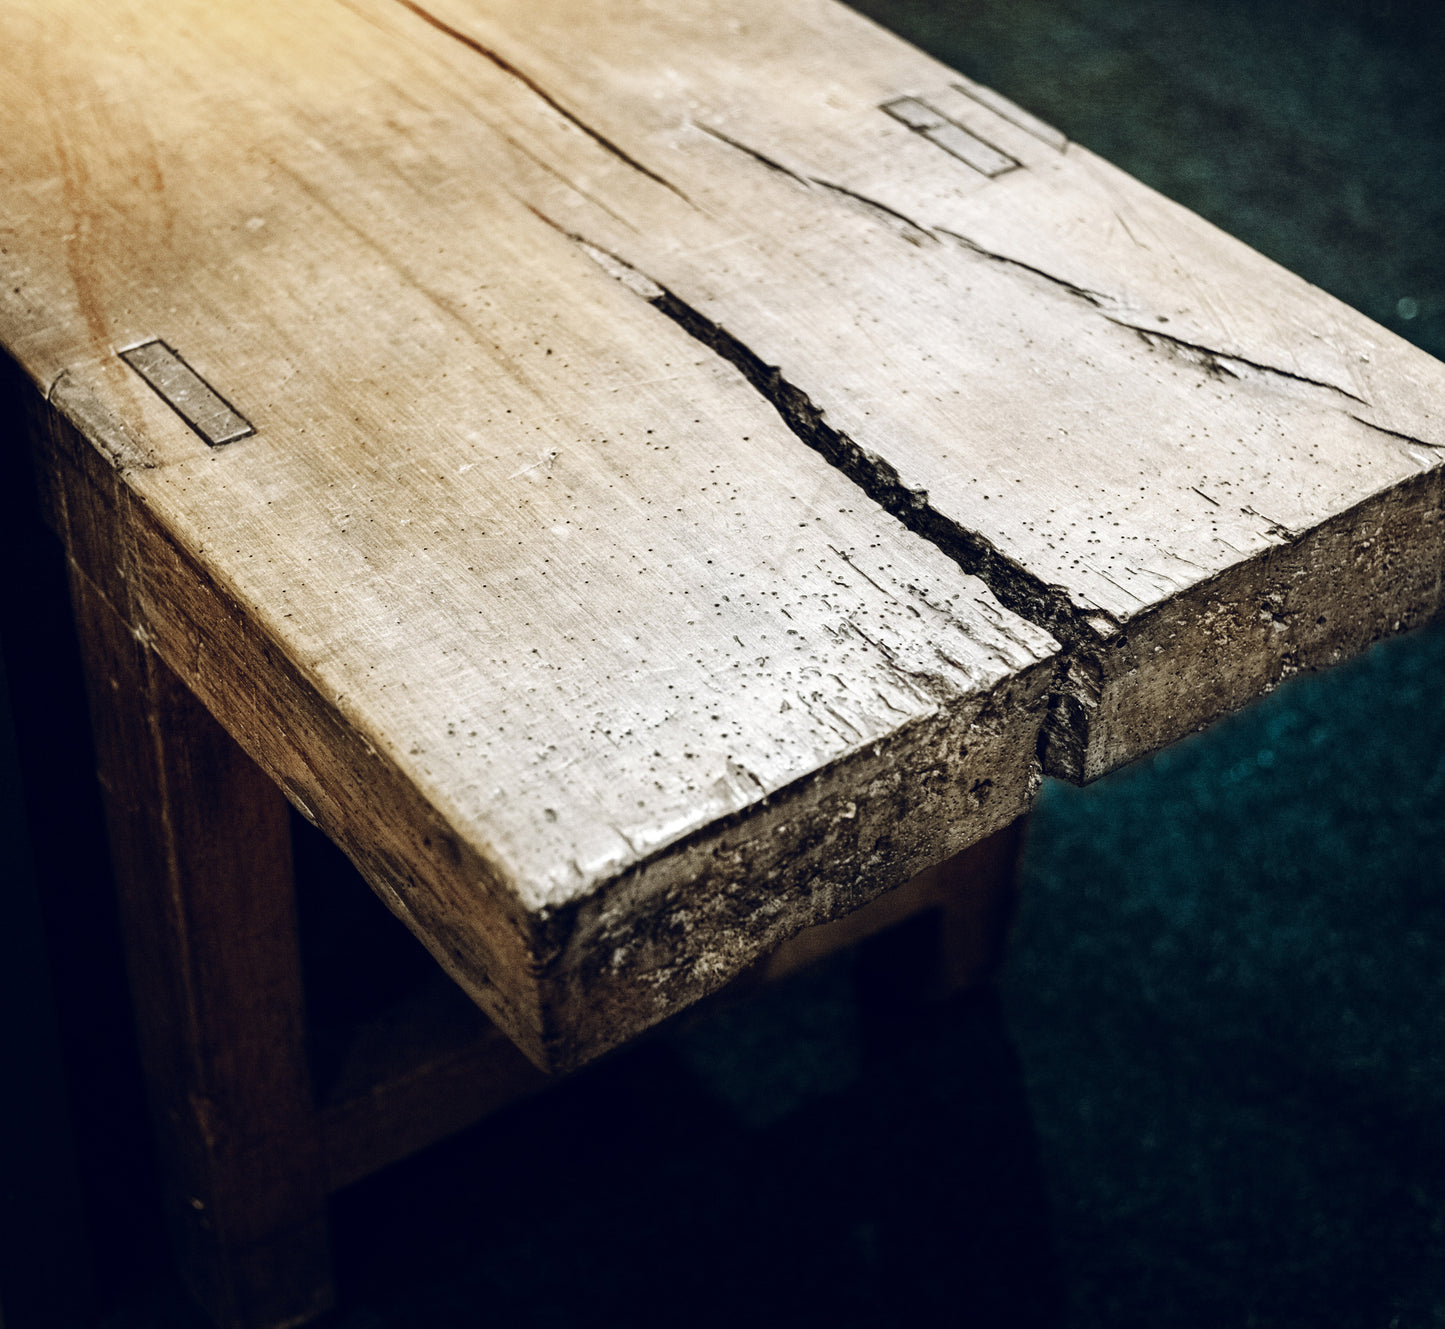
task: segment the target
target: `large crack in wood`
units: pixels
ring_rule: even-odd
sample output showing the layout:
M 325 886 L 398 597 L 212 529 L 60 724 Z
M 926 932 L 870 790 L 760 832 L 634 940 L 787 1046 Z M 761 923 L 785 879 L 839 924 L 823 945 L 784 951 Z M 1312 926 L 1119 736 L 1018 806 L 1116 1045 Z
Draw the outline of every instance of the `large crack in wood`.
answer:
M 1065 587 L 1048 584 L 998 549 L 985 535 L 958 524 L 930 505 L 926 490 L 907 487 L 891 464 L 826 422 L 824 409 L 738 338 L 633 265 L 533 209 L 535 215 L 575 243 L 607 273 L 733 367 L 768 402 L 791 432 L 836 468 L 912 532 L 929 541 L 967 573 L 980 579 L 1006 609 L 1054 636 L 1064 645 L 1039 741 L 1039 756 L 1045 773 L 1076 781 L 1082 780 L 1091 713 L 1097 702 L 1102 668 L 1099 655 L 1100 624 L 1114 625 L 1113 617 L 1099 610 L 1084 612 L 1072 603 Z
M 1084 614 L 1072 604 L 1064 588 L 1047 584 L 998 549 L 986 536 L 957 524 L 930 505 L 926 490 L 906 487 L 893 465 L 826 422 L 824 409 L 733 334 L 623 259 L 558 226 L 607 271 L 698 341 L 732 364 L 772 407 L 791 431 L 838 469 L 901 522 L 948 553 L 964 570 L 984 581 L 1004 606 L 1060 638 L 1073 640 L 1093 630 L 1084 625 Z
M 454 27 L 413 0 L 395 0 L 399 4 L 435 29 L 487 60 L 500 70 L 518 81 L 554 111 L 617 159 L 676 195 L 691 206 L 695 206 L 685 193 L 664 177 L 637 160 L 570 110 L 534 79 L 503 56 L 468 34 Z
M 987 249 L 973 240 L 959 233 L 939 227 L 936 232 L 955 242 L 974 255 L 995 263 L 1026 272 L 1098 308 L 1106 304 L 1109 298 L 1102 293 L 1079 285 L 1019 259 Z
M 818 177 L 809 177 L 809 183 L 829 191 L 892 223 L 901 225 L 904 238 L 914 243 L 920 243 L 920 238 L 937 243 L 937 237 L 931 230 L 894 208 L 858 191 L 833 183 Z
M 1275 376 L 1332 392 L 1366 407 L 1371 407 L 1371 403 L 1337 384 L 1317 379 L 1272 365 L 1252 360 L 1234 352 L 1226 351 L 1193 342 L 1153 327 L 1141 325 L 1106 313 L 1102 316 L 1117 326 L 1134 331 L 1148 344 L 1159 342 L 1166 343 L 1201 357 L 1206 366 L 1239 377 L 1230 367 L 1231 362 L 1264 374 Z
M 1434 450 L 1440 450 L 1445 449 L 1445 444 L 1431 442 L 1406 433 L 1381 426 L 1352 413 L 1350 418 L 1369 429 L 1412 445 Z
M 694 121 L 695 127 L 721 143 L 747 156 L 766 168 L 789 179 L 807 189 L 821 188 L 902 229 L 906 239 L 916 243 L 923 239 L 936 242 L 938 238 L 930 229 L 893 207 L 858 191 L 820 177 L 806 175 L 789 167 L 764 153 L 707 124 Z
M 806 188 L 821 188 L 863 208 L 886 223 L 903 229 L 904 238 L 912 241 L 948 239 L 976 258 L 1028 274 L 1080 300 L 1115 326 L 1134 332 L 1152 348 L 1166 345 L 1189 354 L 1208 373 L 1240 378 L 1235 366 L 1328 391 L 1372 410 L 1372 403 L 1340 385 L 1249 358 L 1238 353 L 1207 346 L 1109 312 L 1111 306 L 1117 310 L 1122 303 L 1105 293 L 1088 288 L 1015 257 L 991 250 L 967 236 L 943 227 L 930 227 L 872 197 L 788 167 L 759 150 L 701 122 L 693 122 L 702 132 Z M 1378 432 L 1427 448 L 1442 447 L 1352 415 L 1352 419 Z

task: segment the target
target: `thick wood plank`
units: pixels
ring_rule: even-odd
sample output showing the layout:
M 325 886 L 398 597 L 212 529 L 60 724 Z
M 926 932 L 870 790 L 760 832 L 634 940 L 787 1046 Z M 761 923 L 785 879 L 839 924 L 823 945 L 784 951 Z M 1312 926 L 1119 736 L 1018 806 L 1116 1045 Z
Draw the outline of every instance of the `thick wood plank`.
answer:
M 451 115 L 501 117 L 534 157 L 514 164 L 532 204 L 707 349 L 736 364 L 802 435 L 906 521 L 989 581 L 1004 603 L 1063 638 L 1073 657 L 1057 693 L 1045 758 L 1052 772 L 1087 779 L 1197 728 L 1299 670 L 1327 664 L 1437 612 L 1441 594 L 1441 458 L 1445 443 L 1445 366 L 1079 148 L 1023 111 L 827 0 L 655 6 L 357 0 L 356 11 L 450 73 Z M 462 163 L 466 149 L 443 130 L 428 139 L 437 158 Z
M 181 1273 L 212 1318 L 225 1329 L 276 1329 L 312 1318 L 330 1304 L 331 1292 L 321 1164 L 306 1067 L 286 810 L 278 793 L 78 570 L 73 576 L 73 595 L 84 653 L 142 1057 L 145 1064 L 166 1201 Z
M 1090 777 L 1191 730 L 1298 669 L 1326 663 L 1436 611 L 1440 596 L 1440 449 L 1445 446 L 1445 368 L 970 82 L 826 0 L 648 8 L 580 8 L 444 0 L 430 9 L 434 54 L 460 72 L 480 47 L 568 96 L 572 109 L 642 162 L 662 165 L 673 193 L 614 167 L 607 188 L 585 182 L 605 210 L 535 173 L 550 215 L 660 283 L 702 337 L 731 358 L 753 357 L 827 416 L 804 431 L 898 513 L 988 579 L 1008 605 L 1051 628 L 1073 646 L 1074 667 L 1060 690 L 1047 758 L 1058 773 Z M 947 149 L 963 131 L 1003 150 L 1018 167 L 990 175 Z
M 49 450 L 74 555 L 293 799 L 332 834 L 470 993 L 542 1065 L 571 1065 L 708 991 L 802 925 L 842 913 L 1014 819 L 1028 799 L 1047 688 L 1046 767 L 1089 777 L 1197 727 L 1296 670 L 1326 663 L 1437 611 L 1441 589 L 1439 365 L 831 0 L 645 3 L 314 0 L 229 13 L 198 5 L 16 8 L 3 21 L 17 71 L 1 110 L 9 175 L 0 334 L 62 419 Z M 222 400 L 175 411 L 117 353 L 161 340 Z M 207 448 L 201 407 L 230 432 L 255 435 Z
M 1018 816 L 1037 781 L 1035 751 L 1055 645 L 798 441 L 740 374 L 647 305 L 512 191 L 511 133 L 473 115 L 466 160 L 444 161 L 403 122 L 452 81 L 451 71 L 342 6 L 319 3 L 229 15 L 208 8 L 9 11 L 5 31 L 23 57 L 2 113 L 10 149 L 7 223 L 24 239 L 11 250 L 0 334 L 50 400 L 44 428 L 70 550 L 104 594 L 303 809 L 344 846 L 379 891 L 495 1020 L 544 1066 L 572 1065 L 714 988 L 799 927 L 850 908 Z M 160 338 L 257 431 L 214 449 L 116 353 Z M 449 100 L 420 114 L 436 128 L 453 112 Z

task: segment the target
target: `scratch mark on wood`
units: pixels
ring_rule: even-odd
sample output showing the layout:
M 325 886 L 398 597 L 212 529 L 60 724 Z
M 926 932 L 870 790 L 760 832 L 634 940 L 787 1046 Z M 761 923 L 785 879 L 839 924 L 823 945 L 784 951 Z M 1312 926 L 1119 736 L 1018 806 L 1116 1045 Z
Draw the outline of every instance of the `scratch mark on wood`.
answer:
M 901 223 L 910 239 L 919 234 L 931 241 L 937 238 L 928 228 L 896 209 L 862 193 L 819 177 L 805 175 L 786 166 L 764 153 L 722 132 L 699 122 L 694 122 L 698 128 L 713 138 L 746 155 L 773 172 L 783 175 L 803 187 L 825 189 L 886 218 L 891 222 Z
M 830 544 L 828 548 L 839 558 L 849 566 L 850 570 L 861 576 L 879 591 L 887 597 L 894 600 L 898 598 L 894 593 L 882 586 L 865 571 L 852 561 L 846 552 L 840 550 Z
M 1203 357 L 1207 367 L 1239 377 L 1229 366 L 1233 363 L 1261 372 L 1331 391 L 1367 407 L 1372 404 L 1356 394 L 1331 382 L 1320 380 L 1264 363 L 1253 361 L 1235 353 L 1223 351 L 1186 340 L 1155 328 L 1143 326 L 1105 313 L 1109 321 L 1138 333 L 1148 343 L 1163 342 Z
M 540 169 L 580 196 L 584 198 L 628 229 L 637 232 L 638 228 L 635 224 L 612 209 L 603 201 L 556 169 L 525 145 L 498 128 L 498 136 L 521 155 L 528 159 Z
M 1299 534 L 1284 524 L 1259 512 L 1251 506 L 1243 506 L 1240 510 L 1243 514 L 1255 517 L 1267 524 L 1267 533 L 1285 541 L 1291 542 L 1299 538 Z
M 1132 590 L 1120 583 L 1101 568 L 1090 562 L 1087 566 L 1098 576 L 1107 581 L 1123 594 L 1141 604 L 1145 603 L 1144 597 L 1140 596 L 1137 591 Z
M 807 185 L 811 182 L 804 176 L 763 153 L 706 124 L 694 121 L 696 127 L 713 138 L 752 158 L 769 169 L 792 179 L 799 184 Z
M 1236 378 L 1241 377 L 1232 366 L 1242 366 L 1255 371 L 1284 378 L 1337 393 L 1363 405 L 1371 405 L 1361 397 L 1338 385 L 1190 341 L 1156 327 L 1143 325 L 1105 312 L 1102 316 L 1116 325 L 1133 331 L 1151 346 L 1163 343 L 1189 353 L 1208 372 Z M 1105 293 L 1083 287 L 1021 260 L 987 249 L 964 235 L 939 227 L 934 233 L 948 238 L 980 257 L 1027 272 L 1085 301 L 1096 309 L 1105 310 L 1115 302 Z M 1428 447 L 1440 447 L 1403 434 L 1399 434 L 1352 415 L 1358 422 L 1385 433 L 1392 433 L 1404 441 Z
M 1350 412 L 1350 418 L 1374 431 L 1413 445 L 1436 450 L 1445 449 L 1445 444 L 1435 443 L 1398 431 L 1376 424 Z
M 506 478 L 515 479 L 539 468 L 550 469 L 560 453 L 558 449 L 552 448 L 540 453 L 536 462 L 520 468 Z
M 1102 293 L 1083 287 L 1018 259 L 989 250 L 964 235 L 939 227 L 937 233 L 946 236 L 978 256 L 1028 272 L 1057 286 L 1097 307 L 1101 307 L 1109 298 Z
M 1128 237 L 1133 243 L 1137 247 L 1148 251 L 1149 247 L 1141 241 L 1134 234 L 1121 213 L 1116 208 L 1113 212 L 1113 216 Z
M 905 237 L 916 242 L 916 235 L 936 242 L 937 238 L 930 230 L 894 208 L 853 190 L 816 177 L 810 177 L 810 183 L 845 197 L 893 221 L 899 222 L 906 228 Z

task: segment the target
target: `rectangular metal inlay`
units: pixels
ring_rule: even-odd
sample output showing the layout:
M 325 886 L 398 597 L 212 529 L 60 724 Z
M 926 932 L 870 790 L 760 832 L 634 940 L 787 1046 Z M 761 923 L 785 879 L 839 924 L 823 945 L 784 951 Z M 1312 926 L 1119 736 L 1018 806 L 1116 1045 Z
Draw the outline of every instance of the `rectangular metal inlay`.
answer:
M 256 433 L 254 428 L 217 393 L 165 342 L 155 339 L 118 352 L 121 358 L 147 382 L 208 445 L 217 447 Z
M 1021 165 L 1017 160 L 993 146 L 917 98 L 901 98 L 884 104 L 881 109 L 927 139 L 988 177 L 994 177 Z

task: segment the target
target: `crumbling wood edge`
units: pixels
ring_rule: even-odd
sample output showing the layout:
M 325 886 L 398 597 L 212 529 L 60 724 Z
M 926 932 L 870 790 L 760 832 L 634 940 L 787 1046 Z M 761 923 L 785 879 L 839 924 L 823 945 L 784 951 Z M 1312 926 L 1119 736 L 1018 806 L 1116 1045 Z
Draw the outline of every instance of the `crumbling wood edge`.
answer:
M 334 1192 L 568 1078 L 538 1071 L 499 1030 L 466 1003 L 462 1009 L 476 1020 L 459 1019 L 459 993 L 443 982 L 356 1032 L 348 1070 L 319 1113 L 327 1191 Z M 857 947 L 864 998 L 888 1005 L 927 1003 L 992 980 L 1002 960 L 1018 890 L 1017 866 L 1026 820 L 1021 819 L 843 918 L 804 929 L 717 994 L 642 1036 L 655 1037 L 718 1006 L 746 1000 L 752 993 L 843 950 Z

